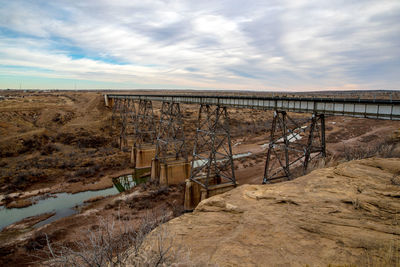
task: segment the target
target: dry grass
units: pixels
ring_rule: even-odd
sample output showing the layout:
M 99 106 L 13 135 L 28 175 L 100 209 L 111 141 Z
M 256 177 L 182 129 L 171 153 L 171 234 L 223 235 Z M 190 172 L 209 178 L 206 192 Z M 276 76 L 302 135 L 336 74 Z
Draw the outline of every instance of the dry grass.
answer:
M 374 253 L 367 251 L 365 253 L 365 262 L 364 266 L 373 267 L 385 267 L 387 266 L 400 267 L 400 240 L 397 236 L 397 238 L 393 238 L 390 242 L 381 248 L 375 253 Z
M 377 156 L 375 157 L 389 158 L 396 157 L 400 157 L 400 150 L 396 149 L 400 144 L 400 142 L 397 142 L 390 138 L 387 138 L 375 144 L 355 147 L 350 148 L 343 144 L 343 156 L 346 161 L 355 160 L 372 157 Z
M 172 249 L 172 237 L 167 231 L 165 227 L 158 227 L 156 233 L 152 236 L 151 247 L 144 249 L 145 240 L 150 232 L 155 228 L 166 221 L 166 216 L 153 213 L 149 213 L 143 217 L 139 225 L 132 225 L 121 218 L 105 220 L 99 216 L 99 226 L 88 228 L 82 235 L 83 238 L 67 244 L 53 244 L 47 235 L 44 236 L 47 248 L 47 257 L 40 257 L 40 264 L 48 266 L 100 266 L 168 266 L 177 261 L 182 262 L 183 257 L 177 249 Z

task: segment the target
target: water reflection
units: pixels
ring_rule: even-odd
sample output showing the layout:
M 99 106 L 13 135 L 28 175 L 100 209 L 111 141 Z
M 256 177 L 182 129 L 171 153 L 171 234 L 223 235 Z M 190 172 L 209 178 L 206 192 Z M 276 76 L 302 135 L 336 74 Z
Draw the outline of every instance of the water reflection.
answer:
M 83 203 L 84 201 L 93 197 L 114 195 L 119 192 L 113 187 L 96 191 L 86 191 L 74 194 L 64 193 L 53 194 L 48 199 L 39 199 L 36 204 L 22 208 L 14 208 L 8 209 L 4 207 L 0 207 L 0 231 L 7 226 L 30 216 L 34 216 L 50 212 L 55 212 L 56 214 L 44 221 L 37 224 L 36 226 L 41 226 L 57 219 L 72 215 L 78 212 L 74 207 Z
M 77 213 L 79 211 L 74 207 L 81 205 L 84 201 L 93 197 L 114 195 L 129 189 L 141 183 L 145 183 L 150 175 L 150 169 L 136 169 L 133 174 L 123 176 L 113 179 L 114 187 L 96 191 L 86 191 L 74 194 L 62 193 L 47 195 L 48 198 L 38 197 L 36 198 L 37 202 L 33 205 L 22 208 L 14 208 L 8 209 L 4 207 L 0 207 L 0 232 L 4 227 L 30 216 L 34 216 L 45 213 L 51 212 L 55 212 L 55 215 L 35 225 L 37 227 L 47 224 L 61 218 L 63 218 Z
M 134 173 L 132 174 L 122 176 L 115 178 L 113 178 L 113 183 L 115 187 L 119 192 L 123 192 L 130 189 L 135 186 L 139 184 L 144 183 L 147 181 L 150 176 L 150 170 L 151 169 L 148 168 L 144 169 L 135 169 Z

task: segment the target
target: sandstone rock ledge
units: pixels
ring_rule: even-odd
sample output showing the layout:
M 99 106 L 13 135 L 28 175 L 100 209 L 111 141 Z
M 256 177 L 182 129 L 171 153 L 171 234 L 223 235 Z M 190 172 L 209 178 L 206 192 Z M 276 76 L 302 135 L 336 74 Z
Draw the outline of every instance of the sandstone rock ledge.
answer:
M 372 158 L 344 163 L 334 167 L 316 170 L 307 175 L 291 181 L 268 185 L 243 185 L 227 193 L 210 198 L 200 203 L 194 212 L 174 219 L 162 226 L 171 234 L 173 248 L 185 248 L 189 253 L 189 261 L 195 265 L 215 264 L 219 266 L 319 266 L 353 264 L 360 266 L 371 266 L 382 262 L 390 265 L 399 260 L 400 234 L 400 159 L 386 159 Z

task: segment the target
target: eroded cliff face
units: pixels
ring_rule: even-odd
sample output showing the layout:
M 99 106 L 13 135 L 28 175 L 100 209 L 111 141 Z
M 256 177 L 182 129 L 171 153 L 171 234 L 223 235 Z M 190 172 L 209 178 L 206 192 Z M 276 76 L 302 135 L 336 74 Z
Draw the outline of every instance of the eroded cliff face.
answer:
M 243 185 L 227 193 L 210 198 L 200 203 L 193 213 L 181 216 L 156 229 L 147 239 L 152 248 L 157 240 L 157 231 L 168 233 L 168 237 L 172 239 L 173 250 L 180 250 L 182 255 L 186 256 L 193 265 L 215 264 L 221 266 L 306 266 L 322 266 L 343 264 L 372 265 L 378 263 L 389 264 L 399 260 L 400 238 L 400 158 L 394 159 L 372 158 L 344 163 L 334 167 L 318 170 L 292 181 L 268 185 Z M 169 244 L 169 240 L 163 240 L 164 244 Z

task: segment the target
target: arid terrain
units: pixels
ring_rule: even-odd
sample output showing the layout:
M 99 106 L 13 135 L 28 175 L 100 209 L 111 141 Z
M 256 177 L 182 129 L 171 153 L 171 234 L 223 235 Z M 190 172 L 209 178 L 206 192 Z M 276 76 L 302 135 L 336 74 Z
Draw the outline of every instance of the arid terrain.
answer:
M 326 167 L 330 169 L 316 171 L 309 175 L 290 182 L 261 186 L 270 126 L 272 119 L 272 111 L 229 109 L 233 154 L 251 152 L 250 156 L 235 160 L 236 180 L 242 186 L 220 197 L 224 202 L 237 206 L 240 212 L 225 212 L 220 206 L 218 196 L 200 205 L 194 213 L 172 221 L 172 225 L 182 219 L 182 229 L 189 229 L 187 218 L 197 218 L 202 224 L 199 238 L 207 232 L 204 216 L 221 215 L 228 228 L 245 227 L 246 223 L 240 219 L 245 209 L 251 211 L 254 221 L 262 213 L 258 230 L 285 222 L 280 230 L 275 232 L 265 231 L 263 235 L 268 235 L 270 239 L 258 240 L 248 246 L 260 247 L 260 242 L 268 242 L 268 253 L 277 253 L 280 246 L 284 255 L 294 255 L 280 262 L 275 255 L 270 262 L 284 264 L 295 261 L 301 264 L 363 264 L 360 260 L 364 248 L 375 258 L 381 245 L 399 235 L 396 219 L 397 213 L 399 184 L 389 184 L 388 176 L 397 177 L 399 173 L 400 160 L 369 160 L 351 165 L 336 165 L 350 160 L 371 157 L 400 157 L 400 122 L 342 117 L 327 117 L 326 124 L 327 158 L 314 163 L 309 170 Z M 119 150 L 118 140 L 119 130 L 112 123 L 112 109 L 105 107 L 103 92 L 85 92 L 63 91 L 42 92 L 0 91 L 0 187 L 0 204 L 5 208 L 27 207 L 42 199 L 61 192 L 76 193 L 91 190 L 102 190 L 113 186 L 112 178 L 131 173 L 130 153 Z M 47 255 L 47 242 L 70 245 L 89 229 L 98 229 L 101 220 L 115 220 L 139 227 L 143 218 L 152 213 L 166 221 L 183 214 L 183 186 L 162 187 L 150 182 L 111 196 L 93 198 L 77 208 L 77 213 L 42 226 L 33 226 L 54 214 L 41 214 L 7 226 L 0 233 L 0 266 L 23 266 L 39 264 Z M 192 149 L 197 118 L 198 106 L 182 105 L 187 148 Z M 258 258 L 258 254 L 246 254 L 244 247 L 225 246 L 209 257 L 215 263 L 223 263 L 226 259 L 221 256 L 231 249 L 237 257 L 249 255 Z M 372 197 L 381 204 L 375 205 L 355 195 L 357 187 L 363 192 L 372 192 L 374 186 L 381 188 L 387 186 L 389 191 L 379 189 Z M 333 235 L 331 227 L 319 228 L 321 220 L 327 220 L 327 214 L 332 214 L 335 226 L 344 224 L 341 235 Z M 371 220 L 377 223 L 370 227 L 378 229 L 379 240 L 374 242 L 375 232 L 368 232 L 357 222 L 356 217 L 368 225 Z M 259 201 L 255 197 L 243 195 L 266 191 L 272 192 L 273 198 L 264 197 Z M 343 172 L 329 180 L 330 173 L 343 168 L 360 170 L 347 175 Z M 355 232 L 353 237 L 346 235 L 350 231 L 347 227 L 358 228 L 366 238 L 358 240 Z M 324 238 L 324 247 L 313 251 L 317 238 Z M 345 248 L 336 262 L 334 257 L 342 247 L 357 247 L 349 253 Z M 290 114 L 293 118 L 301 120 L 310 114 Z M 326 261 L 317 261 L 318 253 L 326 253 Z M 155 113 L 158 117 L 161 103 L 153 103 Z M 294 243 L 300 239 L 298 246 L 289 247 L 278 242 Z M 194 256 L 199 265 L 207 256 Z M 223 242 L 240 238 L 227 235 Z M 376 177 L 384 177 L 375 183 L 368 183 Z M 345 201 L 341 194 L 347 194 L 345 189 L 351 191 Z M 292 258 L 302 253 L 310 255 L 306 257 Z M 215 207 L 216 214 L 204 212 Z M 289 200 L 276 201 L 278 195 Z M 382 98 L 389 98 L 387 94 L 377 95 Z M 264 215 L 272 213 L 275 217 L 268 218 Z M 291 207 L 295 207 L 291 221 Z M 330 199 L 330 187 L 334 196 Z M 303 199 L 302 194 L 311 194 Z M 356 177 L 352 183 L 349 177 Z M 290 239 L 284 239 L 293 233 Z M 359 245 L 365 241 L 365 247 Z
M 143 254 L 156 253 L 159 241 L 159 233 L 165 233 L 163 244 L 173 251 L 174 260 L 184 263 L 190 262 L 193 266 L 369 266 L 400 266 L 400 227 L 399 223 L 400 195 L 400 158 L 388 159 L 371 158 L 343 163 L 338 166 L 316 170 L 307 175 L 291 181 L 267 185 L 244 185 L 225 193 L 202 201 L 193 213 L 180 216 L 154 230 L 148 238 Z

